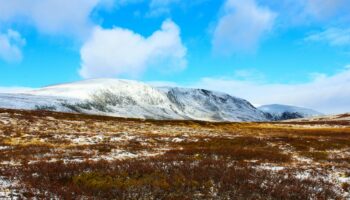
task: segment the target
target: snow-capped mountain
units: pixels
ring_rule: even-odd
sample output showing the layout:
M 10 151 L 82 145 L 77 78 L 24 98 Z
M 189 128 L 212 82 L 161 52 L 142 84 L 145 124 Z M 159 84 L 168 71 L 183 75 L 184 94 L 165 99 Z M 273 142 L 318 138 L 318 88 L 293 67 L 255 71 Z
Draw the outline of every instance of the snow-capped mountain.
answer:
M 107 115 L 121 117 L 156 119 L 188 119 L 212 121 L 268 121 L 266 114 L 252 106 L 248 101 L 222 93 L 199 89 L 172 88 L 168 87 L 158 88 L 136 81 L 112 79 L 93 79 L 72 83 L 56 85 L 34 90 L 19 94 L 0 94 L 0 107 L 4 108 L 25 109 L 37 109 L 94 114 Z
M 200 89 L 171 88 L 158 88 L 166 95 L 173 105 L 176 105 L 180 112 L 184 113 L 191 118 L 204 120 L 209 119 L 217 121 L 265 121 L 266 117 L 264 113 L 260 111 L 253 106 L 246 100 L 230 96 L 228 94 Z
M 284 120 L 302 118 L 306 118 L 324 115 L 321 113 L 311 109 L 293 106 L 276 104 L 272 104 L 270 105 L 266 105 L 258 107 L 258 109 L 266 113 L 268 117 L 269 118 L 274 121 Z

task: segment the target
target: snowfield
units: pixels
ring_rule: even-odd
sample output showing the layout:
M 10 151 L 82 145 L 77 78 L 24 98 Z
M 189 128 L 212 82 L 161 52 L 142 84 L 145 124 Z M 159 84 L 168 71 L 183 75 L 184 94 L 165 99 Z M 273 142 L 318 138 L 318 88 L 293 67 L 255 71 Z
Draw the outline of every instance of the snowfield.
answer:
M 158 119 L 186 119 L 210 121 L 268 121 L 265 113 L 257 109 L 246 100 L 234 97 L 227 94 L 200 89 L 170 88 L 156 88 L 146 84 L 139 82 L 127 80 L 107 79 L 95 79 L 78 82 L 51 86 L 23 93 L 13 94 L 0 94 L 0 108 L 60 111 L 104 115 L 133 118 Z

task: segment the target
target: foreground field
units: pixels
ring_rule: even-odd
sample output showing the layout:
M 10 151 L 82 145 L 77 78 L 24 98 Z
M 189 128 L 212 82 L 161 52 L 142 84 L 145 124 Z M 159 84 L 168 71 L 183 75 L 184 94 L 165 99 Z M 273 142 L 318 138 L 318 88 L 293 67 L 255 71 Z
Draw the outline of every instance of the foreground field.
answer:
M 26 111 L 0 110 L 0 199 L 44 198 L 75 199 L 350 199 L 350 128 L 348 122 L 323 122 L 253 123 L 217 123 L 186 121 L 158 121 L 123 119 L 105 117 L 69 114 L 40 111 Z

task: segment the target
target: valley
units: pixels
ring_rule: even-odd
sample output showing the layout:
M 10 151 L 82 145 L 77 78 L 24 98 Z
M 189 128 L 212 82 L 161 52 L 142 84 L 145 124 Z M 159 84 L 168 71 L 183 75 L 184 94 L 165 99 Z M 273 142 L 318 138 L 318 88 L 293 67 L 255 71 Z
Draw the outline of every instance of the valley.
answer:
M 210 122 L 187 120 L 160 120 L 120 118 L 93 115 L 66 113 L 38 110 L 24 110 L 0 109 L 0 199 L 47 198 L 58 199 L 191 199 L 350 199 L 350 125 L 347 115 L 332 121 L 325 117 L 311 121 L 306 119 L 282 122 Z

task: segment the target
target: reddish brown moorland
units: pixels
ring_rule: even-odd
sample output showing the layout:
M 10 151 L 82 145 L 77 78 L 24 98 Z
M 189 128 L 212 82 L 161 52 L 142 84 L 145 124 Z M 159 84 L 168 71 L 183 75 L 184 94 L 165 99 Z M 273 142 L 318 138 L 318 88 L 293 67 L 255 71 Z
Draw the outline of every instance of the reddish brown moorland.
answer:
M 23 199 L 34 197 L 41 199 L 57 198 L 62 199 L 346 199 L 350 198 L 350 128 L 348 122 L 325 122 L 321 123 L 309 122 L 267 123 L 216 123 L 193 121 L 161 121 L 130 119 L 38 111 L 25 111 L 0 109 L 0 199 L 12 198 Z

